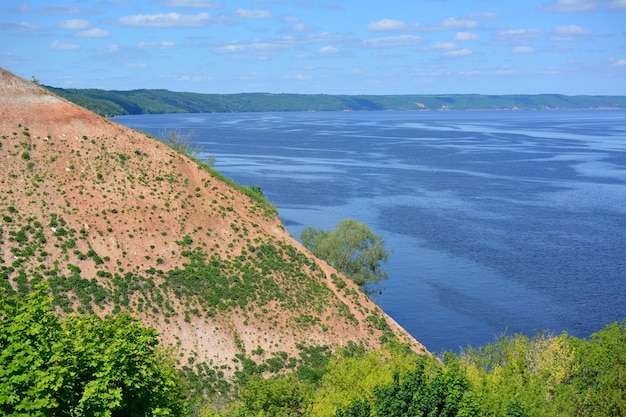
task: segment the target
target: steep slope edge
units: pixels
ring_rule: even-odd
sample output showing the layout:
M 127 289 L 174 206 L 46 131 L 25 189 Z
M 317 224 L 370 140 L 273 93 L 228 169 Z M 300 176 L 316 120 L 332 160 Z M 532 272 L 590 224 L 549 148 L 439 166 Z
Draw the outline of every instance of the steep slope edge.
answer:
M 32 83 L 0 69 L 0 284 L 9 292 L 27 293 L 38 281 L 48 280 L 59 313 L 92 312 L 101 316 L 125 310 L 159 331 L 164 342 L 179 349 L 181 364 L 204 362 L 228 375 L 241 368 L 243 356 L 260 363 L 279 354 L 297 358 L 298 347 L 317 345 L 340 346 L 352 342 L 376 349 L 385 338 L 396 337 L 418 351 L 426 351 L 353 284 L 303 248 L 284 229 L 270 203 L 254 199 L 217 178 L 211 170 L 153 138 L 114 123 L 58 97 Z

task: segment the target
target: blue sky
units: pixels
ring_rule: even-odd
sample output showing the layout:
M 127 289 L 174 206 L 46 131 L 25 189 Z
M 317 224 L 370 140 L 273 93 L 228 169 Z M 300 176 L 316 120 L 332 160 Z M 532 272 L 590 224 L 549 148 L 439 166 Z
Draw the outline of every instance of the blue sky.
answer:
M 35 0 L 31 1 L 3 0 L 0 5 L 0 66 L 26 79 L 37 78 L 42 84 L 67 88 L 97 88 L 122 90 L 152 88 L 208 93 L 266 92 L 345 94 L 430 94 L 475 93 L 485 94 L 540 93 L 626 95 L 626 0 L 194 0 Z

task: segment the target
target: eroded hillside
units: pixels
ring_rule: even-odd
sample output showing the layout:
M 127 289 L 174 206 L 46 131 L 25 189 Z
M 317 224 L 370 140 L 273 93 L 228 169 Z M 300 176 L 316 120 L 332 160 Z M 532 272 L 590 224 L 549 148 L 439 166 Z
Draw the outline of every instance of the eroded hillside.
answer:
M 92 312 L 100 316 L 125 310 L 159 331 L 164 342 L 179 349 L 181 364 L 203 363 L 229 376 L 248 358 L 257 363 L 295 362 L 302 346 L 340 346 L 353 342 L 373 349 L 392 336 L 409 343 L 418 351 L 424 348 L 391 320 L 352 283 L 315 258 L 284 230 L 273 206 L 251 190 L 245 193 L 221 180 L 216 173 L 146 134 L 125 128 L 55 96 L 36 85 L 0 69 L 0 275 L 6 291 L 30 292 L 38 281 L 48 281 L 58 313 Z

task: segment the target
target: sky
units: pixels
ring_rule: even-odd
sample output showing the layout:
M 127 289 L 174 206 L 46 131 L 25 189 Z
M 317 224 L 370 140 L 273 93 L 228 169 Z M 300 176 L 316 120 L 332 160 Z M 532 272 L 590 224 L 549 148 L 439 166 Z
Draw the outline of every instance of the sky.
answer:
M 235 93 L 248 92 L 333 94 L 505 94 L 626 95 L 626 0 L 131 0 L 31 0 L 2 0 L 0 7 L 0 66 L 20 77 L 54 87 L 71 88 L 98 88 L 110 90 L 155 89 L 204 93 Z

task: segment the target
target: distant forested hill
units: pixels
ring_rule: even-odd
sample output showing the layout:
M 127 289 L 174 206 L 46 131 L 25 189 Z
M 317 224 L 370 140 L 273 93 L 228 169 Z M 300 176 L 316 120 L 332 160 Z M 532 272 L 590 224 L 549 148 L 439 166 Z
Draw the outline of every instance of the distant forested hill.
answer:
M 458 110 L 481 109 L 577 109 L 600 108 L 626 108 L 626 96 L 568 96 L 556 94 L 526 95 L 486 95 L 472 94 L 450 95 L 351 95 L 244 93 L 236 94 L 207 94 L 176 92 L 160 89 L 144 89 L 125 91 L 114 91 L 95 89 L 65 89 L 46 86 L 46 88 L 64 98 L 103 116 L 111 116 L 132 114 L 178 113 L 243 112 L 276 111 L 357 111 L 380 110 L 439 110 L 443 109 Z

